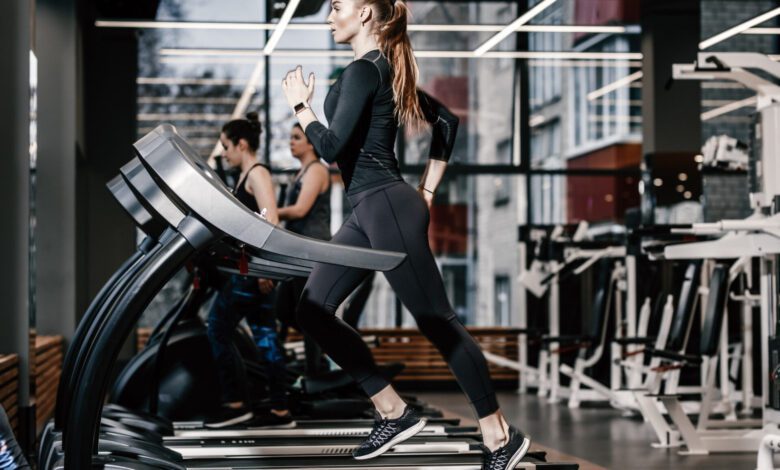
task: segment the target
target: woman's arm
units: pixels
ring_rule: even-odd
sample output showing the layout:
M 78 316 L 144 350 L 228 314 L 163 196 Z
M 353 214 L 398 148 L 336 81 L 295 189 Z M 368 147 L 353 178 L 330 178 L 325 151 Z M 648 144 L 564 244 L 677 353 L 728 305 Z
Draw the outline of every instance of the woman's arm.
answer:
M 279 221 L 278 211 L 274 191 L 273 183 L 270 172 L 264 167 L 259 166 L 249 172 L 247 178 L 249 186 L 254 197 L 261 212 L 264 208 L 266 211 L 265 217 L 268 222 L 277 225 Z
M 295 204 L 278 209 L 279 220 L 290 220 L 299 219 L 305 217 L 311 209 L 320 193 L 326 181 L 329 176 L 327 168 L 320 164 L 315 164 L 305 173 L 302 179 L 302 187 Z
M 430 158 L 424 171 L 423 175 L 420 180 L 420 184 L 418 187 L 418 191 L 423 197 L 430 208 L 433 200 L 433 196 L 435 191 L 442 179 L 447 167 L 447 163 L 446 161 Z
M 357 60 L 347 67 L 339 78 L 341 90 L 329 128 L 318 121 L 316 116 L 310 108 L 300 111 L 296 115 L 309 141 L 319 156 L 330 163 L 334 162 L 343 150 L 359 121 L 366 107 L 371 101 L 379 84 L 379 73 L 374 64 L 365 60 Z M 306 102 L 313 91 L 312 78 L 310 75 L 310 85 L 303 82 L 300 66 L 294 71 L 289 73 L 283 82 L 283 90 L 291 107 Z
M 430 123 L 432 128 L 432 139 L 428 162 L 421 178 L 418 190 L 430 208 L 435 191 L 442 179 L 452 152 L 457 131 L 459 119 L 443 105 L 422 91 L 418 89 L 418 98 L 426 121 Z
M 431 147 L 428 158 L 448 162 L 452 152 L 459 123 L 459 119 L 447 108 L 432 97 L 423 91 L 418 89 L 418 99 L 426 121 L 431 124 L 432 132 Z

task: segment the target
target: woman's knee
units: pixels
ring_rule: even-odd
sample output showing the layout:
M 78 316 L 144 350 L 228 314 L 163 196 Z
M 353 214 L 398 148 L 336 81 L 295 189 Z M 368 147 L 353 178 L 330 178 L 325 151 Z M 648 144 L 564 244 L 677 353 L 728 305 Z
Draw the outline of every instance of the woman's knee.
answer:
M 459 320 L 453 311 L 449 314 L 427 314 L 415 316 L 416 322 L 421 333 L 427 338 L 436 346 L 440 348 L 445 347 L 449 347 L 458 342 L 465 332 L 465 328 Z
M 429 312 L 417 313 L 413 315 L 421 331 L 426 332 L 423 330 L 449 330 L 461 328 L 463 327 L 455 313 L 451 311 L 433 313 Z
M 313 322 L 315 316 L 312 309 L 316 308 L 316 304 L 307 298 L 304 292 L 297 305 L 295 311 L 295 318 L 299 327 L 304 330 L 309 330 Z
M 316 328 L 315 324 L 318 324 L 325 314 L 335 315 L 335 309 L 331 309 L 326 306 L 324 299 L 312 294 L 313 293 L 305 289 L 297 305 L 295 313 L 295 317 L 298 324 L 303 330 L 310 331 Z

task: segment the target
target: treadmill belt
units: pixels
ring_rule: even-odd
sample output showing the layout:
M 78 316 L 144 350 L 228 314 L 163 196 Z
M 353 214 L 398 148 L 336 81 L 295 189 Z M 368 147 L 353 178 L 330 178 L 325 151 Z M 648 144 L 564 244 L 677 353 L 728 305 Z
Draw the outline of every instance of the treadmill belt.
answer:
M 334 427 L 372 427 L 375 422 L 371 419 L 325 419 L 323 420 L 296 420 L 294 429 Z M 202 421 L 183 421 L 179 422 L 174 422 L 174 428 L 178 431 L 200 430 L 204 429 L 204 425 Z M 461 420 L 457 419 L 433 418 L 427 418 L 428 425 L 459 426 Z M 266 429 L 270 429 L 267 427 L 251 427 L 241 426 L 233 428 L 224 428 L 224 430 Z
M 181 454 L 184 459 L 248 457 L 265 457 L 303 455 L 319 456 L 323 458 L 342 455 L 350 456 L 363 439 L 355 438 L 282 439 L 277 438 L 257 439 L 238 439 L 217 439 L 178 441 L 174 443 L 165 443 L 168 448 Z M 391 457 L 398 455 L 419 454 L 463 454 L 470 453 L 481 454 L 478 440 L 465 438 L 431 436 L 427 437 L 415 436 L 394 447 L 386 454 Z
M 174 436 L 165 437 L 165 441 L 173 445 L 188 440 L 211 439 L 263 438 L 280 437 L 294 437 L 298 438 L 315 437 L 367 437 L 372 429 L 369 425 L 362 427 L 328 427 L 262 428 L 232 429 L 218 429 L 176 430 Z M 463 436 L 478 435 L 478 429 L 474 427 L 450 427 L 428 424 L 419 434 L 423 436 L 433 436 L 454 435 Z
M 311 457 L 249 459 L 218 459 L 187 462 L 187 469 L 199 469 L 222 470 L 232 469 L 251 470 L 281 470 L 310 468 L 318 470 L 349 470 L 364 469 L 387 470 L 482 470 L 482 455 L 423 455 L 421 456 L 402 456 L 390 457 L 382 456 L 371 460 L 357 461 L 348 456 L 339 456 L 323 460 L 321 456 Z M 575 463 L 543 462 L 544 452 L 536 453 L 530 452 L 518 465 L 516 469 L 576 470 L 579 466 Z

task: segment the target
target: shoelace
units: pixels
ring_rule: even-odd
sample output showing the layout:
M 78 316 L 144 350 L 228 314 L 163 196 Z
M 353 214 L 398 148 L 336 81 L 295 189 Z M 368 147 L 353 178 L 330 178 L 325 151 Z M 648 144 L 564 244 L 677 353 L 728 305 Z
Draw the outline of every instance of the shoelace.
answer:
M 383 419 L 377 423 L 367 439 L 374 447 L 380 445 L 389 438 L 396 432 L 396 424 L 386 419 Z
M 488 469 L 504 469 L 508 463 L 509 458 L 505 448 L 501 448 L 495 452 L 489 454 Z

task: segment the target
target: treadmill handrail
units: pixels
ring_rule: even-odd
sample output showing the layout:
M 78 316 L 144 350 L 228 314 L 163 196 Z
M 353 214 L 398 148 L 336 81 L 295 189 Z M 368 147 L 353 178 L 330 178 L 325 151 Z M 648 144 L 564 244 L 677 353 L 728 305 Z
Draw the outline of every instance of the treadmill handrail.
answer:
M 177 132 L 172 125 L 162 124 L 134 144 L 135 151 L 152 177 L 173 203 L 180 207 L 184 213 L 192 213 L 208 225 L 250 248 L 270 251 L 280 256 L 365 269 L 384 271 L 395 269 L 405 258 L 406 254 L 341 245 L 301 236 L 274 226 L 241 204 L 225 186 L 215 173 Z
M 137 157 L 121 167 L 121 180 L 112 180 L 113 185 L 109 188 L 116 199 L 138 224 L 141 216 L 134 212 L 141 211 L 154 221 L 161 225 L 177 226 L 185 216 L 180 209 L 173 204 L 154 181 Z M 253 256 L 248 257 L 249 273 L 254 276 L 264 276 L 282 280 L 290 276 L 307 277 L 310 273 L 313 266 L 311 262 L 296 260 L 292 263 L 287 262 L 289 259 L 280 262 Z M 216 247 L 212 250 L 219 252 L 220 248 Z M 226 250 L 230 249 L 225 245 Z

